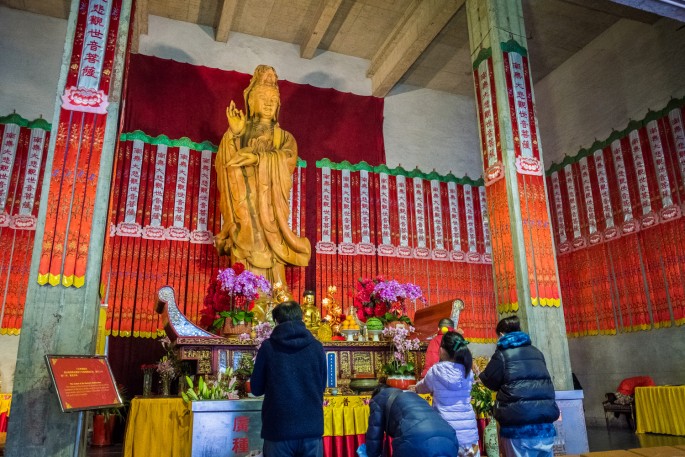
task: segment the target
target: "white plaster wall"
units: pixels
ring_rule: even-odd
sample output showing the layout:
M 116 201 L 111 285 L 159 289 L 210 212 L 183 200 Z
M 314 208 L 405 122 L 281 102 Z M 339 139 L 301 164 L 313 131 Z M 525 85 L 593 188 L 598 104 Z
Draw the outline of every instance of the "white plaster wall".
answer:
M 457 177 L 469 176 L 477 180 L 482 174 L 482 157 L 480 151 L 479 137 L 475 103 L 475 98 L 454 95 L 436 91 L 403 85 L 399 85 L 392 90 L 385 100 L 384 138 L 386 150 L 386 162 L 391 168 L 401 164 L 407 171 L 417 167 L 425 172 L 437 171 L 441 174 L 446 174 L 451 171 Z
M 536 107 L 546 168 L 561 161 L 565 155 L 574 156 L 582 148 L 588 148 L 596 139 L 605 140 L 615 130 L 624 130 L 630 119 L 641 120 L 646 116 L 648 110 L 659 110 L 665 107 L 671 98 L 678 98 L 685 95 L 685 30 L 679 22 L 663 19 L 652 26 L 628 20 L 621 20 L 576 54 L 535 86 Z M 531 65 L 535 66 L 535 56 L 531 56 Z
M 54 111 L 56 89 L 62 58 L 67 25 L 67 21 L 24 12 L 0 6 L 0 117 L 15 112 L 30 121 L 42 117 L 51 122 Z
M 620 334 L 612 336 L 598 336 L 570 339 L 569 348 L 572 368 L 583 387 L 585 412 L 588 424 L 605 424 L 604 415 L 601 404 L 606 392 L 614 392 L 622 380 L 629 377 L 648 375 L 652 377 L 657 385 L 678 385 L 685 384 L 685 363 L 682 363 L 682 356 L 685 352 L 685 330 L 682 326 L 671 328 Z M 626 426 L 626 421 L 622 416 L 619 425 Z
M 176 61 L 251 74 L 257 65 L 264 64 L 273 66 L 281 79 L 303 84 L 310 84 L 318 87 L 331 88 L 360 95 L 371 95 L 371 81 L 364 76 L 369 62 L 363 59 L 345 56 L 329 52 L 320 52 L 311 60 L 299 59 L 299 46 L 274 40 L 269 40 L 235 32 L 231 32 L 227 43 L 215 42 L 213 28 L 150 15 L 147 35 L 140 35 L 139 53 Z
M 18 348 L 19 338 L 18 336 L 0 335 L 0 393 L 11 393 L 13 389 L 13 382 Z

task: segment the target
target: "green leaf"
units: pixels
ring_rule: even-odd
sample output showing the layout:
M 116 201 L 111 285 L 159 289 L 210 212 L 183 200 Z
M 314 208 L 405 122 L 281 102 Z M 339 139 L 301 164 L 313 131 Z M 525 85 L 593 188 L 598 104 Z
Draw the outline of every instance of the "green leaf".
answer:
M 218 318 L 213 322 L 212 327 L 213 328 L 222 328 L 224 325 L 226 317 L 225 316 L 223 317 Z

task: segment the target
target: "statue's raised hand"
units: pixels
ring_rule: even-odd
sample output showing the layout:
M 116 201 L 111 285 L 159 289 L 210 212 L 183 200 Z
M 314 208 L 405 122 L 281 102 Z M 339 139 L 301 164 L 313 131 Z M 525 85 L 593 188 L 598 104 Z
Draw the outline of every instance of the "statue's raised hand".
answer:
M 240 135 L 244 132 L 246 123 L 245 116 L 242 110 L 237 109 L 235 105 L 234 101 L 231 101 L 229 106 L 226 111 L 229 127 L 232 133 L 236 136 Z

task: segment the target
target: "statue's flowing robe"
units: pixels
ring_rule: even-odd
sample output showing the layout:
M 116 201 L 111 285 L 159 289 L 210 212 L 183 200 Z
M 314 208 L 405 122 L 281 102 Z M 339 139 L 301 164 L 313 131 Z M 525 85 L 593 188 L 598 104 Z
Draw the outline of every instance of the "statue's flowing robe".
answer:
M 223 219 L 222 231 L 216 236 L 215 243 L 220 255 L 230 255 L 232 263 L 241 262 L 252 272 L 263 275 L 272 282 L 279 281 L 285 282 L 284 265 L 307 266 L 311 255 L 311 247 L 308 239 L 296 235 L 288 225 L 290 210 L 290 192 L 292 185 L 292 175 L 297 164 L 297 145 L 293 136 L 276 125 L 273 130 L 273 147 L 257 153 L 258 161 L 257 165 L 240 167 L 226 166 L 250 140 L 250 125 L 244 137 L 235 137 L 229 129 L 222 138 L 215 163 L 220 196 L 220 206 Z

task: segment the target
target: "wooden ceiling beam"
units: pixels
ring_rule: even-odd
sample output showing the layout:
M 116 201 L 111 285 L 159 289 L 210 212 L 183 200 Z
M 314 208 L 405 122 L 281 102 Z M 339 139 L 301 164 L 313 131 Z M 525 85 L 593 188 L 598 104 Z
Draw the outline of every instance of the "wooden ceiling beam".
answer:
M 219 14 L 216 23 L 215 41 L 220 42 L 227 42 L 238 3 L 238 0 L 223 0 Z
M 307 28 L 300 46 L 300 58 L 309 59 L 313 58 L 320 43 L 342 3 L 342 0 L 321 0 L 317 11 L 313 17 L 313 20 Z
M 374 96 L 384 97 L 406 72 L 455 14 L 464 4 L 466 0 L 420 0 L 412 3 L 394 29 L 374 57 L 366 75 L 372 79 L 372 92 Z

